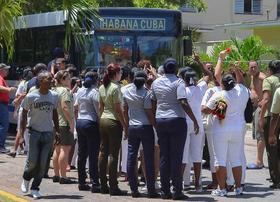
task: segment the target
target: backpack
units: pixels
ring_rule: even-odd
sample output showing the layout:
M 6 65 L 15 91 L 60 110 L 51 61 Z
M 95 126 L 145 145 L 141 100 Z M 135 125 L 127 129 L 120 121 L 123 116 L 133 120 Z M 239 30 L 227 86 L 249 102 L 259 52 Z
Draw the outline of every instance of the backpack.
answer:
M 250 93 L 248 89 L 247 90 L 247 91 L 249 95 L 249 99 L 248 99 L 246 107 L 244 112 L 244 116 L 246 123 L 252 123 L 253 119 L 253 112 L 254 108 L 253 110 L 253 105 L 252 101 L 250 97 Z

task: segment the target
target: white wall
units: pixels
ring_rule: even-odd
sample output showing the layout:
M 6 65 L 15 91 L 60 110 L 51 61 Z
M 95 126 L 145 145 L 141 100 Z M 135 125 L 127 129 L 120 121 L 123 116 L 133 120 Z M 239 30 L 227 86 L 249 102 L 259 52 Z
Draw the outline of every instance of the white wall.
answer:
M 216 25 L 222 25 L 227 24 L 244 22 L 263 21 L 267 20 L 267 10 L 269 10 L 269 20 L 277 20 L 277 0 L 262 0 L 262 10 L 261 14 L 256 15 L 250 14 L 235 14 L 235 0 L 205 0 L 206 4 L 208 5 L 208 9 L 204 12 L 200 13 L 190 13 L 184 12 L 182 13 L 183 23 L 184 27 L 188 26 L 193 27 L 200 29 L 214 29 L 213 31 L 205 32 L 201 32 L 201 35 L 198 41 L 202 44 L 209 41 L 216 41 L 229 40 L 231 37 L 244 38 L 252 34 L 253 34 L 253 30 L 233 30 L 221 28 L 215 28 Z

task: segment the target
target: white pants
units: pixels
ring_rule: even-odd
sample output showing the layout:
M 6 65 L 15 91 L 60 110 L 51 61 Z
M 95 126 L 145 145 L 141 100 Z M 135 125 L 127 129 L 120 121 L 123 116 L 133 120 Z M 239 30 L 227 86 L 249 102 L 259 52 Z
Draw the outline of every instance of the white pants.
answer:
M 128 141 L 127 139 L 125 140 L 122 139 L 121 146 L 122 146 L 122 150 L 121 165 L 121 171 L 125 173 L 127 173 L 127 165 L 128 149 Z
M 73 166 L 77 167 L 78 152 L 78 141 L 76 141 L 73 155 L 71 162 L 71 166 Z
M 216 173 L 215 164 L 214 151 L 213 138 L 213 134 L 209 133 L 211 132 L 206 132 L 206 135 L 208 148 L 210 159 L 210 169 L 211 173 Z
M 243 135 L 243 141 L 242 158 L 242 173 L 241 184 L 245 184 L 246 174 L 246 166 L 247 162 L 246 164 L 245 148 L 245 138 L 246 130 Z M 229 185 L 233 185 L 235 184 L 233 175 L 232 170 L 232 165 L 231 167 L 230 162 L 228 162 L 227 167 L 227 184 Z
M 232 167 L 242 166 L 242 162 L 244 146 L 244 136 L 242 131 L 238 132 L 227 131 L 222 133 L 218 132 L 214 132 L 213 134 L 214 152 L 215 162 L 215 166 L 221 166 L 226 167 L 228 161 L 229 161 Z
M 202 159 L 205 136 L 202 122 L 200 125 L 200 130 L 198 134 L 195 134 L 193 124 L 189 124 L 188 122 L 188 132 L 185 144 L 182 162 L 183 164 L 194 163 L 201 163 Z

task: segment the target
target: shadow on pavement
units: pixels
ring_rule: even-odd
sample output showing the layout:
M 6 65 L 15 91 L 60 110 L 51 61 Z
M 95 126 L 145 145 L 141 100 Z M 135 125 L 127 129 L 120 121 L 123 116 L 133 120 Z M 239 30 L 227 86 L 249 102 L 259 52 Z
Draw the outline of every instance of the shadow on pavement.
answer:
M 203 197 L 199 196 L 201 197 L 190 196 L 187 200 L 188 201 L 207 201 L 212 202 L 213 201 L 217 201 L 217 200 L 211 197 Z
M 84 196 L 78 195 L 46 195 L 48 196 L 43 196 L 42 199 L 48 199 L 52 200 L 59 199 L 68 199 L 79 200 L 84 198 Z
M 234 196 L 234 195 L 232 196 L 228 196 L 228 198 L 240 199 L 244 199 L 259 198 L 265 198 L 269 196 L 274 195 L 274 194 L 270 192 L 271 193 L 266 193 L 262 194 L 264 193 L 258 194 L 251 194 L 246 191 L 243 195 L 239 196 Z
M 268 187 L 263 187 L 257 186 L 247 185 L 246 183 L 245 192 L 249 193 L 247 192 L 265 192 L 272 191 L 274 190 Z

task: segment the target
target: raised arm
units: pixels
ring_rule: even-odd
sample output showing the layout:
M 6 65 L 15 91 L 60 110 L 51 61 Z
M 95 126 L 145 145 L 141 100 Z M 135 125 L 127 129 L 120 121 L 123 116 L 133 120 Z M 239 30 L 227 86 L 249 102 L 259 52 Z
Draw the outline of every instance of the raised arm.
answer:
M 244 84 L 244 78 L 243 73 L 240 67 L 240 63 L 238 62 L 234 64 L 234 72 L 236 76 L 236 82 L 242 84 Z
M 211 71 L 200 61 L 200 58 L 198 54 L 194 53 L 193 55 L 193 59 L 200 67 L 201 68 L 204 75 L 204 76 L 208 76 L 211 81 L 213 79 L 213 75 Z
M 221 51 L 219 55 L 219 56 L 215 69 L 215 73 L 214 75 L 218 83 L 221 84 L 222 70 L 222 64 L 227 54 L 227 51 L 225 50 L 223 51 Z

